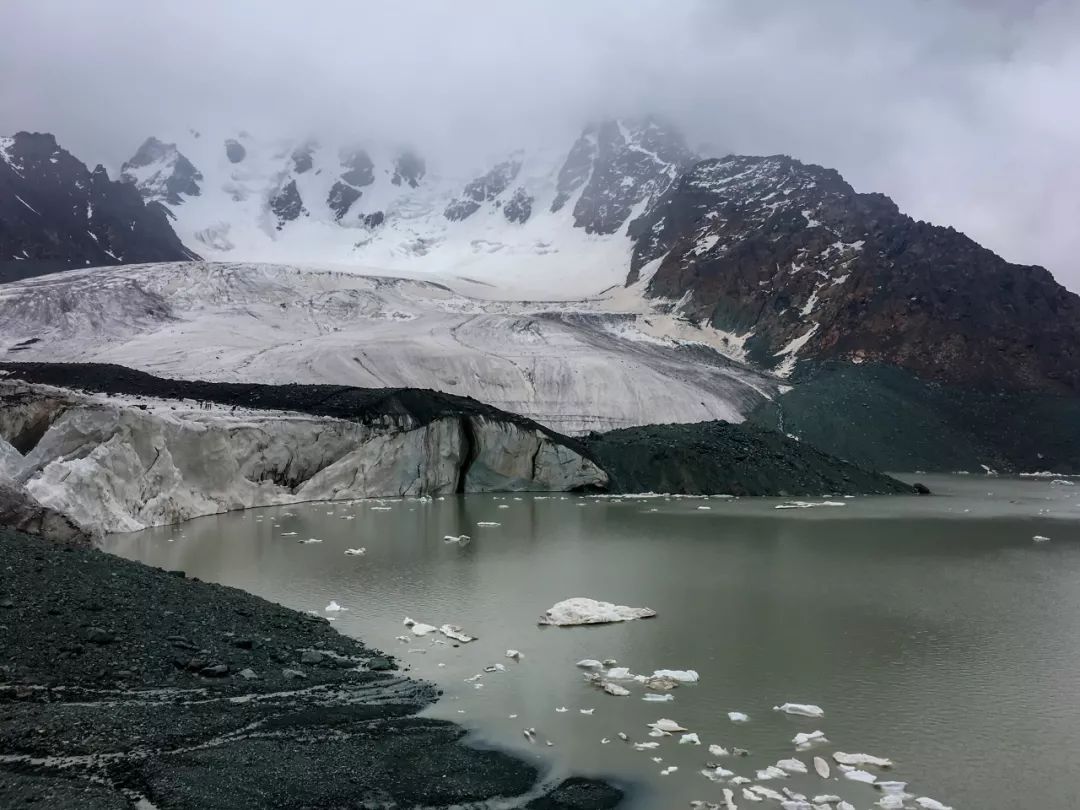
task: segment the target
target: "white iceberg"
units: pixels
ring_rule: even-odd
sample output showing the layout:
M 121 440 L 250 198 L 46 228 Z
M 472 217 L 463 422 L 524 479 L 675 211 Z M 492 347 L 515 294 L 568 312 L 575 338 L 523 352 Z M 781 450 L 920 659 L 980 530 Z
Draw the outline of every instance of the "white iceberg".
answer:
M 699 681 L 699 674 L 693 670 L 656 670 L 651 677 L 654 679 L 666 679 L 675 681 L 681 683 L 693 683 Z
M 438 628 L 440 633 L 449 638 L 464 643 L 475 641 L 476 637 L 471 636 L 463 632 L 461 627 L 449 624 L 444 624 Z
M 659 743 L 653 742 L 642 742 L 640 743 L 634 743 L 633 746 L 636 750 L 648 750 L 657 748 L 659 745 Z
M 593 659 L 581 659 L 576 664 L 577 667 L 588 669 L 597 669 L 602 668 L 602 664 L 599 660 Z
M 771 765 L 756 772 L 756 777 L 759 781 L 763 781 L 780 778 L 787 778 L 788 773 L 782 769 L 772 765 Z
M 817 743 L 829 742 L 828 741 L 823 731 L 818 730 L 811 732 L 801 732 L 796 734 L 792 741 L 798 748 L 805 748 Z
M 711 781 L 719 782 L 730 777 L 734 776 L 734 772 L 731 771 L 719 766 L 714 767 L 708 767 L 700 771 L 700 773 Z
M 894 794 L 886 794 L 875 804 L 883 810 L 903 810 L 904 806 L 904 800 L 902 796 Z
M 817 774 L 823 779 L 828 779 L 830 775 L 831 771 L 829 764 L 823 757 L 815 756 L 813 759 L 814 768 Z
M 749 716 L 741 712 L 733 711 L 728 713 L 729 721 L 737 723 L 744 723 L 749 721 Z
M 437 630 L 435 626 L 415 621 L 408 617 L 406 617 L 403 622 L 404 626 L 410 629 L 413 634 L 417 636 L 424 636 Z
M 325 612 L 338 612 L 348 610 L 348 608 L 341 607 L 335 600 L 331 600 L 327 606 L 324 609 Z
M 774 711 L 780 711 L 788 714 L 816 718 L 822 718 L 825 712 L 818 706 L 811 704 L 785 703 L 782 705 L 773 707 Z
M 934 799 L 927 797 L 919 797 L 915 799 L 915 804 L 924 810 L 952 810 L 952 808 Z
M 602 681 L 600 684 L 600 688 L 607 693 L 613 696 L 630 696 L 630 691 L 621 685 L 608 681 Z
M 708 753 L 713 756 L 724 757 L 729 756 L 730 752 L 725 748 L 719 745 L 713 744 L 708 746 Z
M 324 540 L 317 538 L 307 538 L 309 539 L 297 541 L 302 544 L 313 544 L 322 543 Z
M 591 715 L 595 712 L 595 708 L 590 708 L 588 709 L 579 709 L 579 713 L 583 715 Z
M 1050 538 L 1045 536 L 1040 535 L 1036 535 L 1032 538 L 1035 543 L 1049 542 Z
M 678 766 L 670 766 L 660 771 L 661 776 L 667 776 L 674 772 L 678 770 Z
M 542 625 L 569 626 L 619 622 L 654 617 L 657 612 L 647 607 L 640 608 L 617 605 L 588 598 L 574 597 L 557 603 L 543 614 L 537 622 Z
M 345 549 L 344 554 L 350 556 L 361 556 L 366 553 L 366 548 L 362 547 L 358 548 L 349 548 Z
M 674 696 L 668 693 L 663 694 L 651 693 L 647 693 L 642 696 L 642 700 L 649 702 L 668 702 L 674 700 Z
M 868 784 L 873 784 L 877 781 L 877 777 L 875 775 L 865 771 L 857 769 L 852 769 L 854 770 L 844 771 L 843 774 L 844 778 L 851 780 Z
M 479 527 L 498 527 L 502 524 L 498 522 L 488 521 L 481 521 L 476 524 Z
M 805 763 L 796 758 L 780 759 L 775 766 L 790 773 L 804 774 L 808 773 L 808 769 Z
M 746 788 L 742 788 L 742 794 L 744 798 L 750 801 L 755 802 L 760 802 L 764 801 L 764 798 L 760 796 Z
M 771 799 L 775 801 L 783 801 L 785 797 L 779 792 L 763 786 L 751 786 L 749 790 L 764 798 Z
M 564 713 L 568 712 L 568 711 L 567 707 L 563 706 L 564 707 L 558 707 L 554 710 L 558 713 Z
M 463 546 L 468 544 L 471 540 L 470 536 L 466 534 L 456 535 L 458 536 L 448 535 L 444 536 L 443 541 L 448 544 L 451 543 L 458 544 Z
M 862 753 L 850 754 L 842 752 L 835 752 L 832 756 L 835 761 L 840 764 L 855 767 L 869 765 L 884 768 L 890 768 L 894 765 L 891 760 Z
M 698 733 L 686 733 L 681 736 L 679 742 L 681 744 L 688 744 L 699 745 L 701 744 Z
M 647 725 L 654 730 L 670 733 L 677 732 L 685 732 L 689 730 L 675 721 L 666 718 L 662 718 Z
M 505 653 L 505 657 L 509 658 L 516 661 L 520 661 L 523 657 L 522 653 L 517 650 L 513 649 L 507 649 Z

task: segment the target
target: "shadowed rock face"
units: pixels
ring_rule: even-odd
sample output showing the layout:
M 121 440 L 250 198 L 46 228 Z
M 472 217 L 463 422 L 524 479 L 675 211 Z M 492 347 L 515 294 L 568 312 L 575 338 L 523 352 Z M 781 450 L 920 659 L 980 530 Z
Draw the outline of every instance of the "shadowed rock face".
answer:
M 340 221 L 348 212 L 351 207 L 362 195 L 361 191 L 341 181 L 336 181 L 328 194 L 327 204 L 333 212 L 336 220 Z
M 475 213 L 483 203 L 494 200 L 506 190 L 517 176 L 521 168 L 521 158 L 512 158 L 498 164 L 489 171 L 466 185 L 460 197 L 452 201 L 445 210 L 445 217 L 452 221 L 463 220 Z
M 57 545 L 0 528 L 0 552 L 6 568 L 0 584 L 0 620 L 5 626 L 0 674 L 4 713 L 0 741 L 3 754 L 35 760 L 0 764 L 0 807 L 46 806 L 54 810 L 114 810 L 142 798 L 160 808 L 249 810 L 354 806 L 439 807 L 480 804 L 496 798 L 520 807 L 539 781 L 537 768 L 503 753 L 463 745 L 464 728 L 415 715 L 437 696 L 432 685 L 410 680 L 397 670 L 395 660 L 335 632 L 324 619 L 295 612 L 234 589 L 201 582 L 88 549 Z M 568 780 L 533 801 L 528 807 L 604 810 L 620 803 L 621 791 L 581 778 Z
M 764 158 L 734 156 L 701 162 L 681 177 L 655 207 L 630 228 L 636 246 L 629 282 L 649 266 L 648 295 L 682 301 L 682 313 L 738 334 L 753 333 L 746 344 L 751 360 L 789 373 L 797 360 L 843 360 L 900 366 L 928 379 L 992 390 L 1080 392 L 1080 298 L 1058 285 L 1044 268 L 1010 264 L 955 230 L 918 222 L 900 213 L 895 204 L 881 194 L 856 194 L 837 172 L 779 156 Z
M 395 186 L 405 184 L 413 188 L 418 187 L 426 172 L 425 160 L 413 151 L 407 150 L 400 153 L 395 160 L 394 169 L 391 181 Z
M 523 187 L 518 187 L 510 198 L 503 207 L 503 213 L 505 217 L 509 222 L 521 224 L 525 223 L 531 215 L 534 199 L 526 191 Z
M 145 204 L 138 190 L 129 183 L 111 181 L 101 165 L 92 171 L 57 144 L 53 135 L 21 132 L 10 138 L 0 138 L 0 281 L 6 280 L 7 270 L 16 277 L 76 267 L 197 258 L 196 254 L 184 247 L 170 226 L 166 209 L 155 203 Z M 29 272 L 20 272 L 19 264 L 26 262 L 34 268 Z
M 240 142 L 234 139 L 227 139 L 225 143 L 226 156 L 231 163 L 240 163 L 246 158 L 246 149 Z
M 199 185 L 204 175 L 171 143 L 167 144 L 151 136 L 142 144 L 133 157 L 122 165 L 120 180 L 134 184 L 145 201 L 162 201 L 174 205 L 182 205 L 184 196 L 199 196 L 201 192 Z
M 306 212 L 295 180 L 290 180 L 270 199 L 270 208 L 278 222 L 277 228 L 280 230 L 287 222 L 294 221 Z

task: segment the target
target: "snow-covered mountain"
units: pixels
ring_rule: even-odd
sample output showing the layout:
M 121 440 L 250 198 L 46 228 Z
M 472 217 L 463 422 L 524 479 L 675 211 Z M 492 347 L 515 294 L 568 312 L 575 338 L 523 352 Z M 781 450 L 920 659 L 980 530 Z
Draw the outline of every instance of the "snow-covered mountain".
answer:
M 652 117 L 635 121 L 608 121 L 588 126 L 575 141 L 509 152 L 467 175 L 428 163 L 414 150 L 362 142 L 265 140 L 244 132 L 224 138 L 192 130 L 167 142 L 150 137 L 121 169 L 121 178 L 135 185 L 145 200 L 168 207 L 181 240 L 204 257 L 215 260 L 354 266 L 417 272 L 436 271 L 495 284 L 518 295 L 568 297 L 595 292 L 624 280 L 631 249 L 625 226 L 650 208 L 695 159 L 677 131 Z

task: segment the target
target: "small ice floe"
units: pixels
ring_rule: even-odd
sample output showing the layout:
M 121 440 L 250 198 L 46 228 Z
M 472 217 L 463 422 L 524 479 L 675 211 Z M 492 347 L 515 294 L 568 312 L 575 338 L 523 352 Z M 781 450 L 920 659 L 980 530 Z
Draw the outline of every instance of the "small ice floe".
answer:
M 725 748 L 719 745 L 713 744 L 708 746 L 708 753 L 713 756 L 723 757 L 730 756 L 730 752 Z
M 750 753 L 748 749 L 737 747 L 732 748 L 732 753 L 736 756 L 743 757 L 747 757 Z
M 349 608 L 344 608 L 332 599 L 324 609 L 325 612 L 336 612 L 345 611 Z
M 502 509 L 506 509 L 510 508 L 509 505 L 504 504 L 500 504 L 497 508 Z
M 554 745 L 553 741 L 547 740 L 545 741 L 545 745 L 549 747 L 553 747 Z
M 1049 542 L 1050 538 L 1046 536 L 1039 535 L 1035 535 L 1032 539 L 1034 543 L 1040 543 Z
M 763 781 L 780 778 L 788 778 L 788 773 L 782 769 L 772 765 L 770 765 L 763 769 L 757 770 L 756 775 L 757 780 Z
M 506 666 L 500 663 L 496 663 L 488 666 L 485 666 L 483 671 L 486 673 L 505 672 L 506 670 Z
M 657 748 L 660 744 L 656 742 L 641 742 L 639 743 L 634 743 L 633 746 L 635 749 L 640 751 L 645 750 L 649 750 Z
M 685 733 L 680 737 L 679 742 L 681 744 L 686 744 L 699 745 L 701 744 L 698 733 Z
M 814 768 L 816 773 L 823 779 L 828 779 L 831 771 L 829 764 L 823 757 L 815 756 L 813 759 Z
M 670 766 L 660 771 L 660 775 L 667 776 L 677 771 L 679 767 L 675 766 Z
M 616 667 L 612 666 L 605 674 L 606 677 L 610 679 L 621 680 L 632 680 L 637 677 L 626 667 Z
M 789 800 L 801 802 L 807 802 L 808 800 L 807 796 L 801 793 L 794 791 L 787 787 L 783 787 L 782 792 Z
M 568 708 L 564 706 L 560 707 L 558 707 L 554 710 L 558 713 L 564 713 L 568 712 Z
M 316 538 L 309 538 L 307 539 L 297 541 L 301 544 L 310 544 L 323 543 L 322 539 Z
M 613 696 L 630 696 L 630 691 L 621 685 L 605 680 L 600 682 L 600 688 L 605 692 Z
M 760 802 L 764 801 L 764 798 L 744 787 L 742 790 L 742 794 L 744 799 L 754 802 Z
M 765 798 L 780 802 L 784 801 L 785 798 L 783 794 L 769 788 L 762 786 L 751 786 L 749 790 L 763 798 Z
M 726 769 L 718 765 L 713 765 L 712 767 L 708 766 L 700 771 L 702 775 L 714 782 L 719 782 L 730 777 L 734 777 L 734 772 Z
M 704 506 L 699 506 L 698 505 L 697 510 L 706 511 L 711 510 L 711 506 L 706 506 L 702 505 Z
M 579 713 L 583 715 L 591 715 L 595 712 L 595 708 L 590 708 L 588 709 L 579 709 Z
M 450 544 L 467 545 L 471 540 L 471 536 L 464 534 L 455 536 L 451 535 L 445 535 L 443 539 L 444 542 Z
M 823 731 L 818 730 L 811 732 L 801 732 L 796 734 L 792 741 L 798 749 L 805 749 L 817 743 L 824 743 L 828 741 Z
M 623 742 L 628 741 L 628 735 L 623 732 L 618 732 L 617 735 Z
M 905 807 L 903 797 L 895 794 L 886 794 L 874 804 L 884 810 L 901 810 Z
M 815 810 L 810 803 L 804 800 L 792 799 L 787 799 L 781 802 L 781 806 L 782 810 Z
M 699 679 L 699 674 L 693 670 L 656 670 L 648 680 L 669 680 L 681 683 L 696 683 Z
M 670 732 L 668 732 L 655 728 L 648 733 L 648 737 L 665 737 L 672 736 Z
M 932 798 L 926 797 L 919 797 L 914 800 L 916 805 L 924 810 L 952 810 L 952 808 Z
M 617 605 L 588 598 L 574 597 L 557 603 L 539 618 L 538 623 L 542 625 L 565 626 L 585 625 L 618 622 L 654 617 L 657 612 L 647 607 L 640 608 Z
M 476 637 L 471 636 L 463 632 L 460 626 L 445 624 L 438 628 L 440 633 L 453 640 L 463 643 L 475 641 Z
M 856 767 L 869 765 L 882 768 L 892 768 L 893 762 L 888 759 L 861 753 L 850 754 L 842 752 L 834 752 L 832 756 L 835 761 L 842 765 L 852 766 Z
M 842 502 L 832 501 L 815 502 L 798 501 L 792 501 L 777 505 L 773 509 L 801 509 L 819 507 L 842 507 L 847 505 Z
M 729 780 L 729 784 L 734 786 L 738 786 L 748 784 L 753 781 L 746 777 L 738 776 L 734 776 Z
M 517 650 L 513 649 L 507 649 L 505 653 L 505 657 L 513 660 L 518 661 L 522 660 L 523 656 L 521 652 Z
M 846 801 L 840 801 L 836 806 L 836 810 L 856 810 L 854 806 L 850 803 Z
M 651 757 L 652 761 L 656 763 L 659 763 L 663 761 L 663 757 Z
M 483 675 L 483 673 L 478 673 L 466 678 L 465 677 L 464 682 L 468 683 L 472 683 L 478 681 Z
M 666 702 L 674 700 L 674 696 L 669 693 L 665 694 L 647 693 L 642 696 L 642 700 L 649 702 Z
M 728 715 L 730 721 L 736 723 L 744 723 L 749 721 L 749 716 L 744 713 L 735 711 L 730 711 Z
M 599 669 L 603 667 L 603 665 L 601 661 L 594 659 L 582 659 L 577 662 L 575 666 L 586 669 Z
M 411 637 L 403 635 L 395 637 L 399 642 L 406 643 L 411 643 Z
M 373 511 L 391 511 L 392 507 L 386 506 L 372 506 L 371 509 Z
M 783 703 L 785 704 L 773 707 L 773 711 L 780 711 L 788 714 L 816 718 L 822 718 L 825 712 L 818 706 L 811 704 Z
M 857 769 L 843 771 L 843 777 L 849 780 L 869 784 L 873 784 L 877 781 L 877 777 L 873 774 L 863 770 Z
M 666 718 L 662 718 L 652 723 L 646 724 L 652 729 L 670 734 L 671 733 L 688 731 L 689 730 L 675 721 Z
M 523 730 L 524 737 L 531 743 L 535 743 L 536 735 L 536 728 L 527 728 Z
M 815 795 L 812 799 L 813 804 L 837 804 L 843 800 L 840 796 L 832 794 L 819 794 L 821 795 Z
M 296 536 L 298 532 L 283 532 L 281 536 L 286 537 L 292 536 Z
M 344 554 L 350 556 L 363 556 L 366 552 L 366 547 L 361 547 L 359 548 L 349 548 L 345 549 Z
M 601 739 L 600 744 L 605 745 L 610 743 L 611 742 L 610 738 L 605 737 Z
M 780 759 L 776 764 L 777 767 L 789 773 L 805 774 L 809 772 L 805 763 L 796 758 Z
M 414 636 L 424 636 L 437 630 L 435 626 L 415 621 L 408 617 L 406 617 L 403 622 L 404 626 L 410 629 Z
M 481 521 L 476 524 L 479 527 L 500 527 L 502 523 L 490 521 Z

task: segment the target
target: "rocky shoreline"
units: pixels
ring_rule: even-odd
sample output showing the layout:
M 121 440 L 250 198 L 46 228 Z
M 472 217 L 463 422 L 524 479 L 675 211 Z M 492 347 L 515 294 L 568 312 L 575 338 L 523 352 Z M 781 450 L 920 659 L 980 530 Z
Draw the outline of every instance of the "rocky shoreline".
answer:
M 0 807 L 36 804 L 53 808 L 203 808 L 246 808 L 449 806 L 501 798 L 509 805 L 544 810 L 600 810 L 618 805 L 622 791 L 601 782 L 577 778 L 555 786 L 542 786 L 537 768 L 506 753 L 470 747 L 460 726 L 415 715 L 438 696 L 433 686 L 404 677 L 393 659 L 337 633 L 324 619 L 292 611 L 236 589 L 205 583 L 71 544 L 54 543 L 0 528 L 0 550 L 4 563 L 0 595 Z

